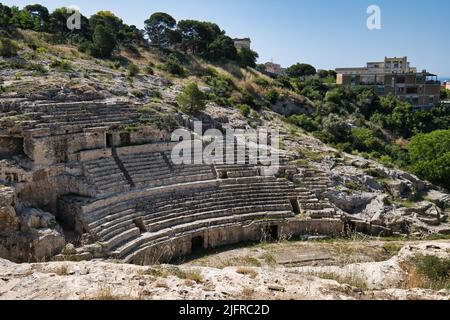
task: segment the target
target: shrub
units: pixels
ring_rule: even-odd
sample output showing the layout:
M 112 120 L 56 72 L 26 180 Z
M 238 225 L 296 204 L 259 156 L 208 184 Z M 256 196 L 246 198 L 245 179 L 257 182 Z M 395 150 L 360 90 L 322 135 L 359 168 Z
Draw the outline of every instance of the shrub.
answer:
M 250 114 L 251 110 L 250 106 L 249 106 L 245 104 L 242 104 L 238 106 L 238 108 L 243 116 L 248 117 Z
M 271 104 L 276 104 L 279 98 L 279 94 L 276 90 L 272 89 L 268 91 L 267 91 L 264 97 L 266 101 L 267 101 Z
M 236 87 L 232 79 L 228 77 L 222 75 L 219 75 L 215 76 L 206 76 L 204 79 L 205 83 L 209 86 L 210 86 L 214 93 L 216 95 L 220 97 L 229 98 L 234 90 L 236 89 Z
M 290 117 L 289 116 L 288 121 L 291 123 L 302 128 L 307 131 L 317 131 L 318 129 L 318 124 L 314 120 L 309 117 L 305 115 L 294 115 Z
M 16 56 L 19 48 L 16 42 L 10 39 L 6 38 L 0 38 L 0 56 L 7 57 L 11 57 Z
M 139 74 L 140 70 L 138 66 L 135 64 L 131 63 L 131 65 L 130 63 L 127 69 L 128 75 L 128 76 L 133 77 Z
M 392 167 L 393 161 L 393 160 L 390 156 L 386 155 L 384 155 L 380 157 L 380 161 L 384 166 L 388 167 Z
M 431 280 L 436 281 L 448 280 L 450 276 L 450 259 L 441 259 L 435 256 L 425 256 L 417 257 L 416 260 L 417 268 L 420 273 L 425 276 Z
M 325 143 L 331 143 L 334 141 L 334 137 L 329 133 L 324 131 L 316 131 L 312 133 L 313 136 L 318 139 Z
M 265 79 L 260 77 L 256 77 L 254 80 L 254 83 L 262 87 L 267 87 L 269 86 L 269 82 Z
M 408 147 L 412 165 L 411 168 L 413 172 L 423 178 L 435 183 L 440 184 L 447 188 L 450 188 L 450 130 L 438 130 L 428 134 L 420 134 L 413 137 Z
M 348 142 L 344 142 L 346 143 L 340 143 L 336 145 L 336 148 L 341 151 L 348 153 L 352 153 L 353 149 L 352 144 Z
M 152 66 L 148 65 L 149 66 L 146 66 L 144 70 L 147 75 L 154 75 L 154 71 Z
M 53 68 L 57 69 L 60 71 L 68 71 L 72 69 L 72 65 L 67 61 L 63 59 L 61 60 L 56 59 L 51 62 L 50 67 Z
M 408 272 L 408 278 L 406 284 L 407 288 L 422 288 L 435 290 L 448 289 L 450 288 L 450 259 L 446 258 L 440 258 L 435 256 L 419 254 L 409 261 L 404 264 L 404 266 Z
M 94 33 L 92 37 L 93 41 L 93 44 L 91 48 L 91 54 L 99 58 L 107 58 L 111 57 L 113 51 L 116 46 L 116 41 L 115 37 L 110 30 L 109 30 L 102 25 L 96 25 Z
M 185 70 L 178 61 L 172 60 L 170 60 L 162 66 L 162 69 L 170 73 L 170 74 L 182 77 L 186 76 L 185 75 Z
M 323 122 L 324 130 L 332 136 L 333 136 L 335 141 L 338 142 L 346 142 L 351 133 L 351 129 L 349 125 L 343 120 L 338 116 L 334 114 L 330 114 Z
M 242 101 L 240 101 L 244 104 L 246 104 L 249 106 L 253 109 L 258 110 L 261 108 L 261 105 L 250 92 L 246 91 L 244 91 L 242 95 Z
M 205 109 L 206 106 L 204 93 L 198 88 L 197 84 L 193 83 L 187 85 L 183 91 L 176 99 L 178 104 L 183 112 L 191 115 L 196 114 Z
M 31 63 L 27 65 L 27 69 L 34 72 L 36 74 L 41 74 L 39 75 L 45 74 L 47 73 L 47 69 L 41 64 L 35 63 Z
M 381 141 L 375 137 L 375 133 L 371 130 L 367 128 L 352 128 L 351 131 L 352 136 L 354 145 L 354 147 L 360 151 L 379 151 L 379 152 L 383 150 L 383 146 Z

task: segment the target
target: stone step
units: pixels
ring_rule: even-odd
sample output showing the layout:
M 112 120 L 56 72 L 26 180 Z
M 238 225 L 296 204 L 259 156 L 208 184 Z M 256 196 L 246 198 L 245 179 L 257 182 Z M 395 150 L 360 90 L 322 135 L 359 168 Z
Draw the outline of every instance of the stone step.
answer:
M 83 218 L 89 225 L 108 216 L 117 213 L 131 209 L 133 209 L 136 207 L 136 203 L 133 201 L 129 201 L 127 202 L 122 202 L 97 209 L 84 215 Z
M 204 228 L 211 228 L 215 226 L 218 226 L 237 223 L 245 221 L 252 221 L 265 218 L 270 219 L 279 219 L 289 217 L 293 214 L 289 212 L 282 212 L 269 212 L 253 213 L 245 215 L 226 217 L 221 217 L 214 219 L 208 219 L 205 221 L 197 221 L 178 226 L 171 228 L 160 230 L 154 233 L 146 233 L 140 237 L 133 240 L 128 243 L 124 243 L 116 248 L 114 250 L 113 256 L 122 259 L 126 262 L 131 261 L 132 257 L 140 251 L 145 250 L 152 246 L 156 241 L 175 237 L 180 234 L 195 231 Z
M 110 250 L 120 244 L 140 236 L 141 234 L 139 228 L 136 227 L 128 229 L 124 229 L 123 231 L 107 241 L 103 242 L 102 244 L 106 250 Z
M 137 212 L 136 211 L 133 207 L 133 209 L 129 209 L 110 214 L 89 224 L 89 229 L 90 227 L 91 231 L 96 233 L 100 230 L 109 227 L 109 225 L 116 222 L 120 222 L 122 218 L 127 217 L 129 217 Z
M 308 216 L 313 219 L 317 219 L 332 218 L 335 214 L 336 213 L 334 209 L 325 209 L 321 210 L 313 210 L 307 211 Z
M 181 216 L 188 217 L 195 216 L 201 214 L 206 214 L 209 212 L 223 213 L 223 215 L 236 214 L 241 214 L 238 212 L 253 212 L 262 210 L 267 211 L 271 211 L 292 210 L 291 204 L 286 201 L 263 201 L 261 202 L 256 202 L 250 205 L 243 203 L 236 203 L 232 206 L 228 205 L 220 205 L 184 211 L 176 213 L 172 213 L 168 212 L 164 214 L 159 213 L 155 214 L 148 213 L 144 220 L 150 227 L 154 223 L 160 223 L 166 221 L 173 221 L 177 220 Z M 214 211 L 208 211 L 212 209 Z

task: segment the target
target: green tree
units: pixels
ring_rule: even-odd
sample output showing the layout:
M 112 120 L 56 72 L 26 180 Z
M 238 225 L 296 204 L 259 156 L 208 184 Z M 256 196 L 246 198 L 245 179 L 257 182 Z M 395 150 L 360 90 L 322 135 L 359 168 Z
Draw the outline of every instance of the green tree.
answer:
M 47 8 L 43 6 L 38 4 L 33 4 L 35 5 L 29 5 L 24 8 L 24 11 L 27 11 L 31 16 L 34 22 L 34 27 L 32 28 L 36 31 L 48 31 L 50 19 L 50 15 L 48 10 Z
M 411 170 L 422 178 L 450 189 L 450 130 L 437 130 L 427 134 L 421 134 L 414 136 L 408 146 L 410 158 L 412 163 Z
M 316 69 L 312 66 L 308 64 L 307 64 L 298 63 L 293 65 L 286 70 L 287 75 L 292 78 L 302 78 L 306 76 L 315 75 L 316 73 Z
M 33 29 L 35 24 L 33 18 L 28 11 L 23 10 L 19 10 L 19 8 L 15 6 L 11 8 L 12 18 L 11 16 L 10 22 L 11 24 L 22 29 Z
M 183 91 L 176 99 L 180 108 L 184 113 L 194 115 L 205 109 L 206 105 L 204 93 L 198 88 L 197 84 L 191 83 L 186 86 Z
M 73 11 L 65 7 L 61 7 L 56 9 L 50 14 L 49 21 L 48 31 L 57 35 L 60 36 L 60 41 L 63 42 L 67 40 L 68 38 L 77 42 L 90 41 L 92 36 L 92 29 L 90 28 L 89 21 L 84 15 L 80 14 L 81 22 L 81 29 L 69 30 L 67 26 L 67 21 L 69 17 L 73 14 Z
M 12 12 L 11 8 L 0 3 L 0 27 L 2 28 L 6 28 L 10 26 L 12 17 Z
M 138 46 L 142 46 L 140 47 L 146 46 L 146 41 L 144 37 L 144 31 L 139 29 L 134 25 L 129 26 L 125 24 L 124 24 L 121 31 L 122 36 L 123 40 L 122 41 L 123 45 L 129 48 L 130 48 L 135 45 Z
M 320 77 L 318 78 L 324 79 L 328 77 L 329 76 L 329 72 L 326 70 L 319 70 L 318 69 L 317 74 Z
M 114 34 L 117 35 L 119 34 L 123 26 L 124 25 L 122 20 L 116 16 L 110 11 L 100 11 L 90 17 L 89 22 L 92 29 L 93 30 L 95 30 L 97 26 L 101 25 Z
M 177 29 L 181 36 L 181 46 L 185 51 L 189 51 L 197 55 L 203 56 L 207 54 L 207 50 L 209 45 L 219 36 L 225 34 L 216 24 L 208 22 L 204 22 L 193 20 L 182 20 L 177 24 Z
M 259 57 L 258 53 L 252 50 L 245 48 L 243 48 L 238 51 L 238 61 L 241 67 L 246 68 L 246 67 L 250 67 L 255 68 L 257 59 Z
M 348 139 L 351 134 L 351 129 L 349 125 L 342 118 L 335 114 L 331 114 L 326 118 L 324 119 L 323 124 L 324 130 L 328 133 L 333 136 L 335 141 L 338 142 L 344 142 L 348 140 Z
M 374 90 L 366 89 L 364 90 L 363 90 L 357 95 L 357 99 L 356 104 L 359 112 L 364 115 L 367 119 L 378 109 L 379 101 L 379 97 L 372 91 Z
M 294 115 L 290 117 L 289 116 L 288 121 L 291 123 L 304 129 L 305 130 L 310 132 L 315 131 L 318 129 L 318 125 L 316 121 L 305 115 Z
M 152 44 L 159 47 L 165 47 L 169 46 L 172 42 L 173 38 L 173 31 L 176 26 L 176 21 L 173 17 L 166 13 L 158 12 L 153 14 L 144 22 L 145 26 L 145 31 L 149 38 Z
M 209 43 L 207 57 L 212 60 L 215 61 L 225 58 L 226 59 L 235 60 L 237 57 L 237 51 L 234 44 L 233 40 L 229 37 L 225 35 L 219 35 L 210 45 Z
M 102 58 L 107 58 L 111 57 L 113 51 L 116 46 L 116 40 L 114 36 L 111 31 L 109 31 L 106 27 L 99 23 L 95 29 L 93 36 L 92 54 L 97 57 Z
M 353 143 L 354 147 L 360 151 L 371 152 L 375 151 L 378 152 L 384 152 L 383 147 L 383 142 L 378 139 L 373 131 L 367 128 L 351 128 L 351 134 L 353 139 Z
M 450 98 L 450 90 L 446 89 L 441 89 L 441 99 L 444 99 L 445 100 Z

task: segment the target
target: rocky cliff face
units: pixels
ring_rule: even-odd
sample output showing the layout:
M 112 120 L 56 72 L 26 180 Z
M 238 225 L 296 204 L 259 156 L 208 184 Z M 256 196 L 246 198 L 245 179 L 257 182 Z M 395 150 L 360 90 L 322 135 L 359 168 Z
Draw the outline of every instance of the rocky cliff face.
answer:
M 17 262 L 38 262 L 50 260 L 53 256 L 61 251 L 65 244 L 64 236 L 61 229 L 55 221 L 55 217 L 51 214 L 38 209 L 30 208 L 19 208 L 16 195 L 14 189 L 8 187 L 0 186 L 0 256 L 9 260 Z
M 62 262 L 19 265 L 0 259 L 0 299 L 81 299 L 85 300 L 134 299 L 191 299 L 195 300 L 228 299 L 278 299 L 301 300 L 321 299 L 352 300 L 419 299 L 448 300 L 450 296 L 449 289 L 434 290 L 415 287 L 417 274 L 407 267 L 411 260 L 418 256 L 431 256 L 441 259 L 449 259 L 450 244 L 446 242 L 409 243 L 396 255 L 387 261 L 360 263 L 351 263 L 339 266 L 318 266 L 296 267 L 274 266 L 268 268 L 239 266 L 239 261 L 234 265 L 223 268 L 184 265 L 178 266 L 168 265 L 148 267 L 99 262 Z

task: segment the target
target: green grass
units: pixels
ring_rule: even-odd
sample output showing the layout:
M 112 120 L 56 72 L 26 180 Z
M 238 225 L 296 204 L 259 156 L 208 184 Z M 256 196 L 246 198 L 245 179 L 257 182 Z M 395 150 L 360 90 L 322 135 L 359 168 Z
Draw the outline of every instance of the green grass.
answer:
M 404 267 L 408 272 L 408 280 L 406 284 L 408 288 L 420 288 L 436 290 L 440 290 L 445 289 L 450 290 L 450 258 L 440 258 L 435 256 L 419 254 L 405 264 Z

